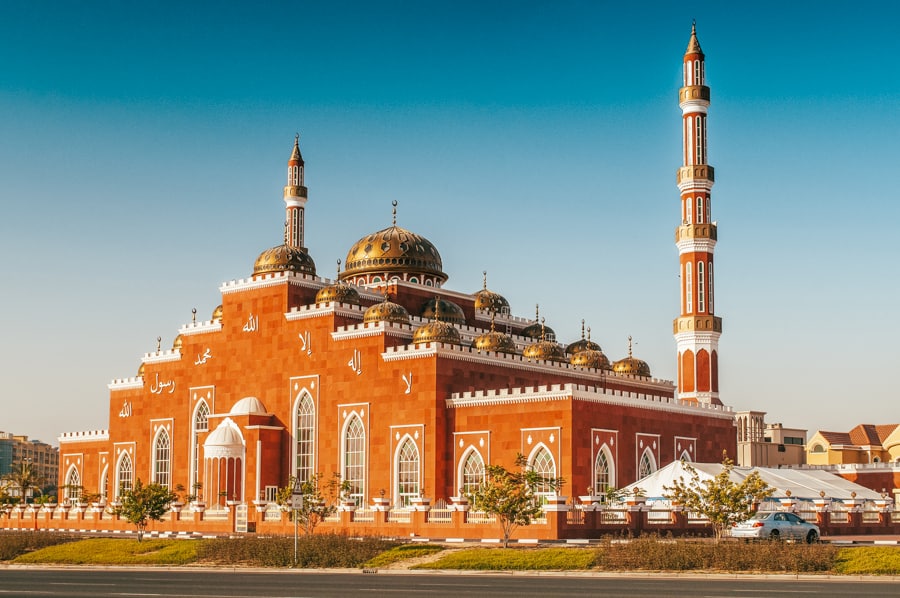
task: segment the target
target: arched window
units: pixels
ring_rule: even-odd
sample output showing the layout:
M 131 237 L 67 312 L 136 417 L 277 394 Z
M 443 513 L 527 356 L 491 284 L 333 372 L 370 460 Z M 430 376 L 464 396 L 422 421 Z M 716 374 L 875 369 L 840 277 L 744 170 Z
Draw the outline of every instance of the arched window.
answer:
M 418 497 L 420 493 L 420 467 L 419 452 L 415 442 L 408 436 L 401 445 L 397 453 L 395 478 L 397 482 L 395 504 L 401 508 L 410 507 L 411 499 Z
M 104 468 L 100 478 L 99 493 L 102 499 L 106 499 L 108 496 L 108 479 L 109 465 L 107 464 Z
M 597 454 L 594 465 L 594 495 L 604 495 L 608 489 L 615 487 L 615 480 L 613 466 L 613 460 L 608 447 L 605 443 Z
M 344 429 L 342 444 L 342 480 L 349 484 L 349 496 L 359 505 L 364 505 L 366 447 L 365 430 L 362 422 L 358 415 L 352 414 Z
M 704 223 L 703 203 L 703 199 L 701 195 L 696 198 L 696 219 L 697 223 Z
M 640 459 L 638 473 L 638 480 L 642 479 L 650 475 L 656 471 L 656 465 L 655 460 L 649 448 L 644 450 L 644 451 Z
M 556 469 L 554 460 L 550 452 L 545 446 L 542 445 L 535 450 L 529 462 L 529 467 L 547 481 L 556 478 Z M 553 493 L 550 484 L 545 482 L 537 485 L 535 494 L 540 498 L 542 502 Z
M 209 407 L 205 400 L 201 400 L 196 406 L 192 423 L 192 440 L 191 459 L 190 478 L 191 494 L 197 494 L 195 490 L 199 481 L 200 444 L 199 439 L 200 433 L 208 431 L 208 425 Z
M 711 207 L 710 209 L 711 199 L 707 197 L 705 202 L 705 206 L 706 222 L 710 222 L 711 218 Z
M 680 461 L 684 462 L 685 463 L 689 463 L 693 460 L 692 459 L 688 451 L 687 450 L 683 451 L 680 457 Z
M 168 488 L 171 484 L 171 448 L 169 435 L 165 428 L 161 427 L 156 437 L 154 444 L 153 477 L 154 482 Z
M 77 468 L 73 465 L 67 473 L 64 490 L 65 492 L 65 499 L 69 504 L 76 502 L 82 493 L 81 478 Z M 23 495 L 23 503 L 25 497 Z
M 480 454 L 476 449 L 472 448 L 463 458 L 460 478 L 461 484 L 462 494 L 466 496 L 470 496 L 478 490 L 483 482 L 485 477 L 485 466 L 484 461 Z
M 698 312 L 703 313 L 705 310 L 705 287 L 704 266 L 704 262 L 700 261 L 697 264 L 697 279 L 698 291 L 697 296 L 698 308 Z
M 123 493 L 131 490 L 133 483 L 133 465 L 130 456 L 127 452 L 123 452 L 118 464 L 116 474 L 116 498 L 120 498 Z
M 709 308 L 708 310 L 710 314 L 714 313 L 713 296 L 714 291 L 713 274 L 713 264 L 710 260 L 707 265 L 708 293 L 708 300 Z
M 693 289 L 692 262 L 685 263 L 685 304 L 686 306 L 685 313 L 693 313 Z
M 304 482 L 308 480 L 314 475 L 315 461 L 315 406 L 312 398 L 309 394 L 304 392 L 297 404 L 295 415 L 295 427 L 294 431 L 296 456 L 295 461 L 295 474 L 299 482 Z
M 417 277 L 414 276 L 409 278 L 409 282 L 412 283 L 418 283 L 419 281 L 418 277 Z

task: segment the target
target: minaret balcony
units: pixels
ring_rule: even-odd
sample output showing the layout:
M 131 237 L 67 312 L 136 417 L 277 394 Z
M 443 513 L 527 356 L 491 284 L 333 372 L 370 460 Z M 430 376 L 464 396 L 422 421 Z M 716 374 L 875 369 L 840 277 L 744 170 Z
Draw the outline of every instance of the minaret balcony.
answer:
M 683 240 L 694 239 L 704 239 L 717 240 L 717 228 L 716 224 L 710 223 L 703 223 L 701 224 L 684 224 L 677 227 L 675 234 L 675 240 L 676 244 Z
M 680 167 L 677 172 L 677 183 L 680 187 L 684 184 L 688 184 L 692 182 L 703 182 L 707 181 L 711 183 L 715 181 L 714 168 L 711 166 L 703 164 L 704 165 L 692 165 Z
M 679 93 L 679 103 L 700 100 L 708 103 L 710 100 L 710 87 L 703 85 L 693 85 L 680 88 Z
M 673 321 L 673 334 L 677 334 L 687 332 L 711 332 L 722 333 L 722 318 L 711 315 L 689 315 L 687 316 L 680 316 Z
M 308 191 L 307 187 L 303 186 L 292 185 L 288 185 L 284 187 L 284 197 L 293 197 L 306 199 L 308 196 Z

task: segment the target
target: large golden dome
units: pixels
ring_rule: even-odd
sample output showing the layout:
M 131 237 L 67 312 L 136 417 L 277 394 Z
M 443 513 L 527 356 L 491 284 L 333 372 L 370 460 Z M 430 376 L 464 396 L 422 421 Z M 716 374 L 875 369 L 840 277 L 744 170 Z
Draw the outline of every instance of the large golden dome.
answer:
M 383 301 L 373 305 L 366 309 L 363 319 L 364 323 L 380 322 L 382 321 L 403 324 L 409 324 L 410 319 L 407 310 L 401 305 L 389 301 L 386 295 Z
M 510 305 L 506 298 L 499 294 L 488 289 L 486 280 L 487 272 L 483 271 L 483 288 L 474 294 L 475 299 L 474 304 L 475 309 L 480 310 L 485 310 L 497 313 L 508 314 L 510 310 Z
M 255 262 L 253 272 L 254 276 L 278 272 L 290 272 L 316 275 L 315 262 L 304 248 L 296 247 L 283 244 L 263 251 Z
M 435 297 L 425 302 L 422 308 L 421 317 L 428 319 L 436 318 L 443 321 L 458 325 L 466 325 L 466 320 L 464 312 L 460 306 L 448 300 L 441 298 Z
M 441 283 L 447 280 L 447 276 L 442 270 L 442 259 L 435 246 L 426 238 L 396 225 L 396 208 L 394 214 L 394 222 L 392 226 L 366 236 L 353 245 L 347 255 L 342 280 L 365 274 L 376 274 L 390 278 L 392 274 L 420 275 L 424 277 L 435 278 Z
M 436 342 L 451 344 L 461 344 L 461 339 L 458 330 L 451 323 L 439 320 L 434 320 L 422 326 L 417 329 L 413 337 L 413 343 L 417 344 L 421 343 Z
M 316 293 L 315 303 L 327 303 L 331 302 L 358 305 L 360 304 L 360 297 L 358 291 L 351 286 L 339 280 L 340 276 L 340 260 L 337 261 L 338 269 L 338 279 L 335 283 L 322 288 Z
M 651 371 L 648 364 L 644 361 L 633 357 L 632 352 L 632 339 L 629 335 L 629 342 L 628 357 L 615 362 L 612 366 L 613 371 L 617 373 L 628 374 L 647 377 L 651 377 Z

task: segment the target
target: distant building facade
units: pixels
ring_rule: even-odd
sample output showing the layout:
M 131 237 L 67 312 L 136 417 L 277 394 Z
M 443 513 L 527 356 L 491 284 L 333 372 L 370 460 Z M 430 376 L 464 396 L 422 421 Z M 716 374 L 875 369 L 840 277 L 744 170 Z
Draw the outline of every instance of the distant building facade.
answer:
M 806 463 L 806 442 L 807 430 L 796 428 L 786 428 L 780 423 L 769 424 L 765 422 L 765 412 L 755 411 L 743 411 L 735 413 L 737 428 L 737 464 L 742 467 L 780 467 L 788 465 L 801 465 Z
M 39 440 L 29 440 L 28 435 L 18 435 L 0 431 L 0 478 L 4 477 L 11 473 L 14 467 L 23 462 L 31 463 L 44 491 L 55 489 L 58 476 L 59 460 L 59 453 L 57 448 Z M 14 489 L 9 491 L 14 495 L 19 491 Z

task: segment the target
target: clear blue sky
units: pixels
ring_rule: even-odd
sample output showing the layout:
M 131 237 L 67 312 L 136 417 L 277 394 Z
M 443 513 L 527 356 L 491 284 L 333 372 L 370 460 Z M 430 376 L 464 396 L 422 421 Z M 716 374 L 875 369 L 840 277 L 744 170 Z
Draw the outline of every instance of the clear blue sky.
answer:
M 624 357 L 629 334 L 657 377 L 674 378 L 672 320 L 678 313 L 677 252 L 672 234 L 679 219 L 680 114 L 676 96 L 692 18 L 696 18 L 710 85 L 709 157 L 717 172 L 712 215 L 719 225 L 716 308 L 725 330 L 720 342 L 722 399 L 736 409 L 758 409 L 788 426 L 845 430 L 860 422 L 900 422 L 897 385 L 900 233 L 900 46 L 898 5 L 888 2 L 414 2 L 92 3 L 0 1 L 0 310 L 4 318 L 0 348 L 0 429 L 54 442 L 60 432 L 107 427 L 109 380 L 136 375 L 142 353 L 153 350 L 159 335 L 167 348 L 195 306 L 205 320 L 220 301 L 219 283 L 249 275 L 256 255 L 282 240 L 284 167 L 296 131 L 301 131 L 309 191 L 306 241 L 321 273 L 329 277 L 356 239 L 390 224 L 391 200 L 399 201 L 398 223 L 431 239 L 441 251 L 452 289 L 475 291 L 486 268 L 490 287 L 506 295 L 517 315 L 531 317 L 536 302 L 563 342 L 577 339 L 582 317 L 611 359 Z

